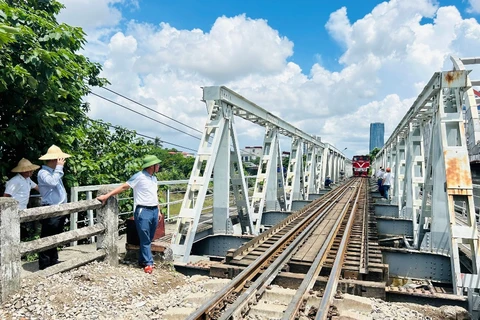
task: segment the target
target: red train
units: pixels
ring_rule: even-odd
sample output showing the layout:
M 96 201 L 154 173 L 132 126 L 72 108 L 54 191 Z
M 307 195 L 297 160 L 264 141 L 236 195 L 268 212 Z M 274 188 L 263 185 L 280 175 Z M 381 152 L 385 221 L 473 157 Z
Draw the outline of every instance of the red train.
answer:
M 353 176 L 362 177 L 368 177 L 368 174 L 370 166 L 370 159 L 369 155 L 357 155 L 355 156 L 354 156 L 352 161 L 353 171 Z

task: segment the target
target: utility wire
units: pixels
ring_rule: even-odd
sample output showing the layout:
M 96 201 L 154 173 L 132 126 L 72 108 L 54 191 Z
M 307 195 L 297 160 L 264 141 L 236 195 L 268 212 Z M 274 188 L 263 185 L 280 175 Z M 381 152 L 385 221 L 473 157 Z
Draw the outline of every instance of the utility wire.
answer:
M 149 110 L 165 117 L 175 122 L 191 129 L 201 134 L 203 133 L 201 131 L 183 123 L 168 116 L 158 111 L 147 106 L 121 94 L 115 91 L 105 87 L 101 87 L 101 88 L 117 95 L 127 100 L 143 107 Z
M 179 147 L 183 149 L 189 150 L 195 152 L 197 152 L 198 151 L 187 147 L 172 143 L 169 142 L 161 139 L 157 137 L 158 138 L 153 137 L 143 134 L 137 132 L 133 130 L 128 129 L 120 126 L 116 126 L 109 123 L 104 122 L 99 120 L 91 119 L 89 118 L 88 120 L 92 122 L 95 122 L 103 124 L 116 129 L 125 130 L 134 133 L 139 136 L 140 136 L 154 140 L 158 139 L 160 142 L 171 145 Z
M 135 113 L 149 119 L 166 126 L 177 131 L 185 134 L 194 138 L 198 140 L 202 140 L 197 136 L 195 136 L 184 131 L 164 123 L 158 120 L 141 113 L 141 112 L 134 110 L 112 100 L 90 91 L 90 95 L 91 94 L 116 105 Z

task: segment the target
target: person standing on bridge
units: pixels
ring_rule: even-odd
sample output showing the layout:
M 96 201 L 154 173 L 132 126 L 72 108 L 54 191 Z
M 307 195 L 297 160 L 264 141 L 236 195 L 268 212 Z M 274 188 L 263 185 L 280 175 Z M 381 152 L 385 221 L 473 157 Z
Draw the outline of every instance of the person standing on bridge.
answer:
M 381 196 L 384 196 L 382 184 L 384 174 L 383 167 L 380 167 L 378 171 L 377 171 L 375 175 L 377 179 L 378 192 L 379 192 Z
M 383 176 L 382 184 L 382 188 L 384 193 L 384 197 L 388 200 L 389 200 L 389 190 L 391 185 L 392 179 L 391 169 L 388 167 L 387 166 L 385 174 Z
M 134 219 L 140 243 L 139 265 L 143 266 L 146 273 L 152 273 L 153 269 L 153 258 L 151 250 L 151 245 L 158 223 L 159 218 L 158 197 L 157 191 L 158 191 L 157 179 L 154 174 L 159 171 L 161 161 L 155 155 L 148 155 L 143 158 L 142 171 L 138 172 L 130 178 L 127 182 L 106 194 L 96 198 L 104 203 L 110 197 L 132 188 L 134 193 Z
M 45 162 L 38 174 L 38 185 L 42 200 L 42 206 L 60 205 L 67 202 L 67 194 L 64 186 L 62 180 L 64 174 L 63 169 L 66 161 L 65 159 L 72 156 L 64 153 L 57 145 L 52 145 L 47 151 L 47 153 L 38 159 L 46 161 Z M 47 218 L 40 221 L 42 226 L 41 233 L 41 238 L 47 237 L 61 233 L 63 230 L 66 218 L 65 216 L 59 216 L 57 217 Z M 39 253 L 39 269 L 42 270 L 58 263 L 58 252 L 57 247 L 55 247 Z
M 11 197 L 19 202 L 18 206 L 19 210 L 23 210 L 27 208 L 28 203 L 30 195 L 30 191 L 33 189 L 39 191 L 37 184 L 30 179 L 33 173 L 37 169 L 41 167 L 33 164 L 28 160 L 23 157 L 18 163 L 16 167 L 11 170 L 11 172 L 18 173 L 13 177 L 7 181 L 5 191 L 3 197 Z
M 32 181 L 31 177 L 34 171 L 41 167 L 33 164 L 28 160 L 23 157 L 18 163 L 18 165 L 10 171 L 17 173 L 14 177 L 7 181 L 5 190 L 3 196 L 6 197 L 11 197 L 18 201 L 18 209 L 22 210 L 26 209 L 30 198 L 30 193 L 32 189 L 39 191 L 37 184 Z M 21 224 L 20 234 L 22 239 L 28 238 L 32 236 L 35 228 L 35 222 L 27 222 Z

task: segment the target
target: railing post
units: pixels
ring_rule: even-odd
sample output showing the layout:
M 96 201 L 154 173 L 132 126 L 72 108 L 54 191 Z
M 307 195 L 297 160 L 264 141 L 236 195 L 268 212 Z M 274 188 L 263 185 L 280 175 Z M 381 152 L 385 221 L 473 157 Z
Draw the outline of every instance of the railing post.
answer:
M 88 226 L 93 226 L 94 224 L 94 217 L 93 210 L 87 210 L 88 222 Z M 92 200 L 92 191 L 87 191 L 86 199 L 88 200 Z M 95 243 L 95 237 L 91 237 L 90 240 L 91 243 Z
M 171 219 L 170 218 L 170 189 L 168 185 L 167 187 L 166 194 L 167 210 L 167 220 Z
M 78 217 L 78 212 L 75 212 L 70 214 L 70 230 L 76 230 L 78 226 L 77 227 Z M 71 198 L 70 202 L 76 202 L 79 200 L 78 197 L 78 192 L 76 189 L 76 187 L 72 187 L 71 190 Z M 75 246 L 77 245 L 77 241 L 75 241 L 71 243 L 71 246 Z
M 98 223 L 102 223 L 105 228 L 105 232 L 98 236 L 97 248 L 105 249 L 107 256 L 105 260 L 112 266 L 118 266 L 118 249 L 117 245 L 118 233 L 118 212 L 119 212 L 117 196 L 111 196 L 106 202 L 106 204 L 97 210 L 97 215 Z M 97 194 L 102 195 L 107 193 L 113 189 L 113 187 L 106 186 L 102 186 L 99 190 Z
M 1 275 L 0 282 L 0 299 L 3 302 L 12 294 L 20 289 L 20 270 L 21 266 L 20 243 L 20 221 L 18 211 L 18 202 L 12 198 L 6 198 L 2 197 L 0 201 L 0 270 Z

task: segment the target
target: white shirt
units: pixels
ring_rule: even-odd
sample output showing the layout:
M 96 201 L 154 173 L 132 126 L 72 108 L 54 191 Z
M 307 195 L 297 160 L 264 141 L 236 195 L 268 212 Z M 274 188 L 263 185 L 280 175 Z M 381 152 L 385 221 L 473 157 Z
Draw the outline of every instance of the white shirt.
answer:
M 42 204 L 55 205 L 61 204 L 67 202 L 67 194 L 64 186 L 62 180 L 63 174 L 63 165 L 57 165 L 55 169 L 53 169 L 45 165 L 43 165 L 39 172 L 37 177 L 38 179 L 39 189 L 42 199 Z
M 380 169 L 380 170 L 377 171 L 376 174 L 377 179 L 383 179 L 384 173 L 384 171 Z
M 147 206 L 155 206 L 159 205 L 157 192 L 158 190 L 157 179 L 154 175 L 150 175 L 144 170 L 139 172 L 138 172 L 129 179 L 126 183 L 133 189 L 134 195 L 134 206 L 140 205 Z
M 24 178 L 21 174 L 17 174 L 8 181 L 7 180 L 6 186 L 5 193 L 10 195 L 19 202 L 19 209 L 22 210 L 27 208 L 28 203 L 30 195 L 30 190 L 38 186 L 29 178 Z
M 383 185 L 387 185 L 390 186 L 391 184 L 392 179 L 392 175 L 391 172 L 386 172 L 383 176 L 384 181 L 383 184 Z

